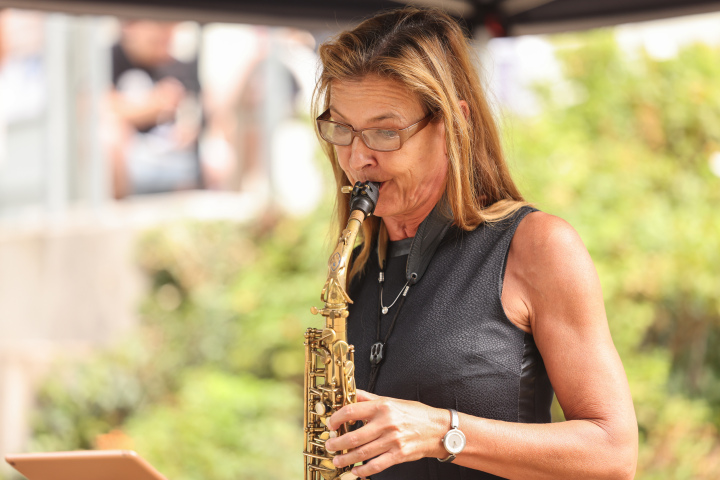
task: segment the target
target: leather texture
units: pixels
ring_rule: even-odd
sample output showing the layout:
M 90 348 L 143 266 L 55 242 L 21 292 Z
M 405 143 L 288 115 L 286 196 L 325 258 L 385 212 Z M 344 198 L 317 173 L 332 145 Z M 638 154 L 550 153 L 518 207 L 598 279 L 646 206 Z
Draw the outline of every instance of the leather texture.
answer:
M 524 207 L 506 220 L 492 225 L 482 225 L 472 232 L 465 232 L 455 227 L 441 228 L 441 239 L 437 240 L 438 226 L 426 229 L 433 236 L 428 243 L 414 240 L 410 255 L 388 257 L 383 290 L 394 297 L 407 280 L 408 265 L 427 265 L 416 284 L 412 285 L 384 351 L 384 360 L 378 375 L 375 394 L 418 401 L 437 408 L 453 408 L 462 413 L 509 422 L 550 423 L 550 409 L 553 393 L 541 356 L 532 338 L 509 321 L 502 306 L 501 295 L 506 260 L 511 240 L 520 221 L 535 209 Z M 376 327 L 380 316 L 377 253 L 374 252 L 363 275 L 352 282 L 349 293 L 355 304 L 349 305 L 348 339 L 355 347 L 356 380 L 359 389 L 367 389 L 370 371 L 370 348 L 376 341 Z M 428 458 L 397 465 L 373 476 L 373 480 L 460 479 L 464 480 L 495 479 L 500 477 Z M 438 242 L 430 259 L 414 259 L 413 255 L 423 251 L 415 245 L 427 245 L 431 242 Z M 384 338 L 398 305 L 381 318 L 381 337 Z
M 410 251 L 406 263 L 406 280 L 412 285 L 418 283 L 422 278 L 438 247 L 452 223 L 452 216 L 445 202 L 441 201 L 434 208 L 428 216 L 421 224 L 418 229 L 417 233 L 412 242 Z

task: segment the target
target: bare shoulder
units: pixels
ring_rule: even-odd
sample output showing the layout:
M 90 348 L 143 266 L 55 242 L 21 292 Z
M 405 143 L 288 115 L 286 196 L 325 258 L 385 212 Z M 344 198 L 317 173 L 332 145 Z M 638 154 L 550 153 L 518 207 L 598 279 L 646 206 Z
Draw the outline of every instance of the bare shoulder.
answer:
M 542 257 L 546 255 L 565 254 L 578 251 L 587 252 L 576 230 L 566 221 L 556 216 L 543 212 L 537 211 L 529 214 L 521 221 L 513 238 L 511 248 L 515 248 L 518 254 L 525 254 L 532 261 L 530 257 Z
M 540 276 L 546 282 L 560 273 L 576 279 L 578 275 L 588 274 L 587 268 L 595 275 L 595 270 L 587 250 L 576 230 L 566 221 L 556 216 L 542 212 L 534 212 L 529 214 L 520 222 L 512 241 L 509 255 L 518 259 L 520 263 L 514 266 L 523 270 L 523 275 L 529 278 Z
M 520 223 L 512 240 L 507 262 L 506 275 L 507 296 L 503 290 L 503 302 L 509 317 L 517 325 L 524 315 L 525 330 L 536 331 L 538 320 L 550 316 L 560 318 L 558 309 L 571 308 L 588 301 L 594 304 L 602 303 L 602 297 L 596 271 L 588 252 L 576 230 L 566 221 L 558 217 L 542 212 L 534 212 L 527 215 Z M 515 314 L 515 319 L 511 318 L 511 313 Z

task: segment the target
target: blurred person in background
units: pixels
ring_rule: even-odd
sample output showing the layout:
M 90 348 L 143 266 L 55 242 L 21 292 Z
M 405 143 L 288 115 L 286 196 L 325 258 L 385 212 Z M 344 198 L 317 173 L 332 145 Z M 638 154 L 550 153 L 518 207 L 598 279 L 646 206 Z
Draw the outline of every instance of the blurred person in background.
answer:
M 28 158 L 23 142 L 32 142 L 25 134 L 41 120 L 46 110 L 47 100 L 46 68 L 43 56 L 45 15 L 37 12 L 12 9 L 0 10 L 0 192 L 7 188 L 13 173 L 18 173 L 22 176 L 27 176 L 25 169 L 33 169 L 32 163 Z M 10 162 L 8 150 L 13 133 L 18 134 L 14 146 L 19 149 L 14 154 L 15 162 Z
M 155 193 L 203 187 L 202 173 L 198 150 L 198 138 L 202 122 L 202 111 L 197 61 L 181 62 L 170 54 L 176 24 L 172 23 L 143 20 L 122 22 L 120 40 L 112 49 L 112 76 L 113 88 L 109 98 L 115 121 L 110 150 L 112 162 L 114 195 L 118 199 L 134 194 Z
M 0 167 L 4 163 L 5 151 L 6 147 L 5 146 L 6 141 L 5 138 L 5 125 L 4 114 L 2 110 L 2 100 L 3 90 L 1 77 L 0 79 Z M 0 78 L 2 74 L 3 62 L 5 56 L 4 45 L 4 36 L 3 18 L 4 10 L 0 10 Z
M 313 50 L 315 40 L 309 33 L 292 29 L 258 29 L 259 45 L 257 55 L 237 93 L 235 104 L 235 130 L 233 143 L 238 155 L 238 167 L 231 178 L 236 189 L 261 192 L 264 187 L 277 205 L 287 212 L 306 215 L 319 203 L 322 192 L 321 178 L 314 161 L 316 147 L 314 131 L 310 122 L 303 121 L 301 112 L 308 112 L 315 75 L 304 75 L 314 70 L 317 60 Z M 307 185 L 308 194 L 299 199 L 293 193 L 297 184 Z
M 203 40 L 203 86 L 210 115 L 203 140 L 203 162 L 207 188 L 247 192 L 262 197 L 272 193 L 274 200 L 283 205 L 291 204 L 294 211 L 298 210 L 298 200 L 286 201 L 282 194 L 290 195 L 297 181 L 312 183 L 320 196 L 319 173 L 314 166 L 316 148 L 314 129 L 301 112 L 308 112 L 314 86 L 317 61 L 314 37 L 308 32 L 294 29 L 222 25 L 214 25 L 205 30 Z M 318 201 L 310 197 L 302 210 L 307 213 Z

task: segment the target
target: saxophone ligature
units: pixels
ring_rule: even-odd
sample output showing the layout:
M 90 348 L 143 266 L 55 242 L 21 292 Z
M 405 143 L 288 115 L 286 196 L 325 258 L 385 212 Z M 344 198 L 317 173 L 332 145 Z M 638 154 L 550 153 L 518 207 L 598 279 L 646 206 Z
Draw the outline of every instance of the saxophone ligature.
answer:
M 348 316 L 348 303 L 353 303 L 346 292 L 348 266 L 359 230 L 366 217 L 372 214 L 377 203 L 379 186 L 372 182 L 362 183 L 358 182 L 352 187 L 343 187 L 342 192 L 351 194 L 349 219 L 328 262 L 328 276 L 320 296 L 325 305 L 322 309 L 311 307 L 311 313 L 325 316 L 325 325 L 324 329 L 308 328 L 305 334 L 304 425 L 305 433 L 305 480 L 353 480 L 357 478 L 351 471 L 352 466 L 336 468 L 331 461 L 337 452 L 325 449 L 325 440 L 346 433 L 350 425 L 343 425 L 334 432 L 329 431 L 326 425 L 328 417 L 344 406 L 356 402 L 356 390 L 354 374 L 354 347 L 348 344 L 346 330 L 346 320 Z

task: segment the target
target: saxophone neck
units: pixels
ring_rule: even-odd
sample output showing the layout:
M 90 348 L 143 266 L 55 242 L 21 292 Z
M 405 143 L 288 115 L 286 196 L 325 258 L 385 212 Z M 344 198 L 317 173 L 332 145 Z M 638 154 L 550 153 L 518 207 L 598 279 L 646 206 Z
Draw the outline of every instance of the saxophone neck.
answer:
M 353 210 L 350 214 L 346 228 L 343 232 L 340 240 L 338 244 L 338 249 L 341 250 L 341 255 L 343 263 L 346 267 L 349 267 L 351 258 L 359 231 L 366 217 L 366 215 L 360 210 Z M 340 274 L 343 288 L 347 288 L 347 276 L 349 273 L 348 268 L 344 268 Z
M 351 213 L 346 227 L 341 234 L 338 242 L 328 262 L 328 275 L 326 283 L 321 295 L 321 300 L 326 303 L 326 308 L 332 309 L 346 307 L 348 303 L 353 303 L 346 291 L 347 285 L 347 279 L 349 263 L 360 227 L 366 215 L 362 211 L 356 210 Z

